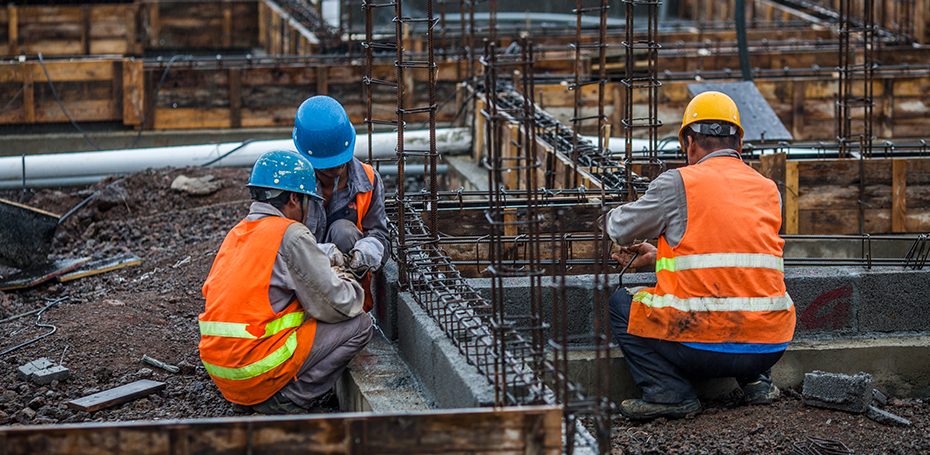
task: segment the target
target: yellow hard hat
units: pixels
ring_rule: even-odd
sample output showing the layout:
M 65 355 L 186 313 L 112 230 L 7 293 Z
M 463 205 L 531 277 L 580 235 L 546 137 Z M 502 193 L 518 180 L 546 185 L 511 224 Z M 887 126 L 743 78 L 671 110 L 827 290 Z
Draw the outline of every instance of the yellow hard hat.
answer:
M 699 94 L 692 99 L 685 111 L 681 127 L 679 133 L 679 140 L 684 148 L 683 134 L 686 128 L 690 125 L 696 122 L 717 121 L 723 121 L 735 125 L 737 131 L 740 138 L 742 138 L 744 133 L 740 123 L 739 114 L 736 104 L 730 97 L 723 93 L 714 91 L 708 91 Z

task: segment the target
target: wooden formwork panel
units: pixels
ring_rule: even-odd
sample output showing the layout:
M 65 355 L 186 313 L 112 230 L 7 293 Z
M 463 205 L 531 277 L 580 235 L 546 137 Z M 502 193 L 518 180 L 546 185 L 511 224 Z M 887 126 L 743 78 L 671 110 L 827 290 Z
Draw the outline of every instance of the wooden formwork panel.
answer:
M 107 423 L 75 425 L 16 427 L 0 429 L 0 442 L 6 455 L 41 453 L 49 455 L 111 454 L 124 453 L 159 455 L 209 453 L 307 453 L 340 455 L 361 454 L 419 454 L 442 453 L 557 455 L 561 453 L 562 410 L 554 406 L 529 406 L 498 409 L 470 409 L 405 413 L 401 415 L 343 414 L 292 417 L 276 416 L 152 422 Z
M 757 166 L 762 174 L 781 183 L 785 212 L 786 234 L 858 234 L 862 225 L 865 233 L 878 234 L 911 232 L 918 233 L 930 231 L 930 158 L 885 159 L 877 158 L 863 160 L 843 159 L 785 161 L 784 154 L 764 156 Z
M 120 5 L 44 6 L 22 6 L 10 4 L 5 8 L 0 8 L 0 55 L 35 54 L 40 53 L 49 56 L 104 54 L 137 54 L 141 52 L 141 46 L 138 40 L 137 18 L 138 4 Z
M 259 23 L 258 18 L 258 2 L 254 1 L 160 1 L 143 3 L 140 20 L 145 31 L 148 49 L 215 49 L 219 50 L 240 49 L 250 49 L 258 46 Z

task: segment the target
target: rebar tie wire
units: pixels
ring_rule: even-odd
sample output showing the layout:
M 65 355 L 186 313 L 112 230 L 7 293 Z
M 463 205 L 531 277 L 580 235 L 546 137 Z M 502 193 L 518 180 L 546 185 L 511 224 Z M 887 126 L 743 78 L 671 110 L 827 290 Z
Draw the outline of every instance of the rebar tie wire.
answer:
M 8 349 L 0 353 L 0 356 L 3 356 L 18 349 L 33 343 L 53 334 L 57 331 L 57 326 L 50 324 L 42 324 L 39 322 L 43 313 L 44 312 L 56 304 L 69 298 L 69 295 L 61 298 L 53 300 L 47 299 L 46 300 L 51 302 L 38 312 L 35 326 L 38 327 L 51 328 L 51 331 L 31 340 Z M 14 318 L 10 318 L 9 320 Z
M 38 55 L 38 59 L 43 69 L 52 92 L 61 109 L 71 123 L 96 150 L 101 150 L 101 147 L 94 142 L 87 134 L 76 122 L 64 106 L 55 88 L 47 69 L 41 51 Z

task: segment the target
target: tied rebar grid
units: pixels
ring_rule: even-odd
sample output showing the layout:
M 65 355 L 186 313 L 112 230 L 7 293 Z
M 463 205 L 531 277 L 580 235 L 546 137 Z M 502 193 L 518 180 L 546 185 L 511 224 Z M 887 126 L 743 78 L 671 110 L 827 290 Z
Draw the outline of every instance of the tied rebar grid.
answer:
M 542 396 L 537 393 L 527 393 L 522 374 L 512 378 L 504 362 L 508 353 L 520 353 L 516 359 L 526 367 L 538 371 L 542 363 L 542 350 L 545 326 L 542 321 L 541 297 L 539 293 L 543 270 L 540 266 L 540 226 L 543 220 L 538 211 L 539 199 L 536 181 L 540 165 L 536 159 L 535 122 L 533 101 L 532 56 L 531 42 L 522 41 L 520 55 L 499 55 L 495 41 L 486 41 L 484 55 L 479 61 L 482 66 L 486 86 L 495 87 L 501 72 L 521 67 L 523 87 L 528 91 L 521 104 L 508 109 L 499 104 L 497 91 L 491 90 L 486 93 L 486 108 L 480 113 L 486 118 L 487 153 L 482 165 L 488 170 L 489 187 L 488 202 L 485 217 L 488 223 L 489 255 L 490 265 L 484 270 L 491 275 L 491 293 L 492 313 L 489 327 L 497 349 L 495 371 L 495 397 L 497 405 L 512 404 L 528 404 L 540 401 Z M 529 314 L 515 314 L 512 308 L 505 308 L 504 283 L 518 277 L 529 278 Z M 513 267 L 509 260 L 515 253 L 503 239 L 510 232 L 521 234 L 527 241 L 529 247 L 525 265 Z M 508 209 L 506 198 L 518 192 L 526 204 L 519 210 Z M 522 128 L 511 128 L 512 123 L 520 124 Z M 505 131 L 508 127 L 510 133 L 505 140 Z
M 600 154 L 606 154 L 606 137 L 609 137 L 609 131 L 606 127 L 606 117 L 604 113 L 604 94 L 606 81 L 607 13 L 609 8 L 607 0 L 598 0 L 598 6 L 585 6 L 584 0 L 577 0 L 577 4 L 573 12 L 577 15 L 575 41 L 569 45 L 574 51 L 574 82 L 569 86 L 569 90 L 574 92 L 574 108 L 571 120 L 573 128 L 573 151 L 571 155 L 574 170 L 571 186 L 578 187 L 578 158 L 580 154 L 578 147 L 578 136 L 583 129 L 584 123 L 592 120 L 596 120 L 597 149 Z M 585 14 L 597 12 L 600 20 L 597 40 L 592 42 L 582 42 L 582 25 Z M 598 103 L 596 115 L 584 116 L 583 111 L 584 107 L 583 98 L 584 86 L 597 86 Z M 586 60 L 585 50 L 596 50 L 598 54 L 599 71 L 596 78 L 592 78 L 584 72 L 584 68 Z
M 573 130 L 564 125 L 548 113 L 535 106 L 537 131 L 537 137 L 554 148 L 554 152 L 562 153 L 569 158 L 577 150 L 578 164 L 599 181 L 603 190 L 621 190 L 625 195 L 632 186 L 636 192 L 644 192 L 649 182 L 636 174 L 627 171 L 627 167 L 611 157 L 589 140 L 577 136 Z M 498 80 L 498 103 L 506 109 L 513 109 L 522 102 L 522 95 L 509 83 Z M 570 186 L 572 181 L 556 182 L 556 160 L 555 153 L 551 153 L 547 155 L 545 188 L 552 190 Z M 587 189 L 579 185 L 578 190 L 583 192 Z M 483 85 L 479 90 L 488 91 Z M 566 174 L 567 179 L 572 178 Z
M 624 0 L 626 22 L 625 38 L 622 44 L 625 49 L 625 76 L 621 81 L 625 88 L 623 125 L 625 136 L 626 167 L 629 201 L 635 200 L 638 194 L 633 185 L 632 171 L 634 130 L 646 129 L 648 140 L 647 160 L 644 166 L 659 168 L 649 174 L 653 177 L 660 173 L 664 167 L 657 156 L 658 130 L 663 124 L 658 118 L 658 89 L 662 83 L 657 79 L 658 56 L 660 46 L 658 42 L 658 6 L 660 2 L 655 0 Z M 637 39 L 634 29 L 634 17 L 637 7 L 646 9 L 647 25 L 645 36 Z M 635 117 L 634 106 L 636 100 L 644 100 L 648 110 L 646 117 Z M 635 71 L 636 52 L 642 52 L 645 56 L 645 73 Z
M 324 53 L 336 51 L 342 47 L 341 31 L 328 24 L 314 8 L 311 4 L 297 0 L 271 0 L 298 22 L 316 35 L 320 42 L 321 53 Z
M 837 70 L 839 74 L 839 87 L 836 103 L 836 137 L 841 158 L 847 157 L 857 147 L 861 157 L 870 158 L 872 153 L 873 97 L 873 81 L 875 69 L 874 51 L 877 44 L 875 33 L 873 0 L 840 0 L 840 8 L 838 21 L 839 55 Z M 862 110 L 861 128 L 853 128 L 853 110 Z M 853 6 L 861 6 L 858 16 L 852 10 Z M 861 49 L 861 63 L 857 63 L 857 53 Z

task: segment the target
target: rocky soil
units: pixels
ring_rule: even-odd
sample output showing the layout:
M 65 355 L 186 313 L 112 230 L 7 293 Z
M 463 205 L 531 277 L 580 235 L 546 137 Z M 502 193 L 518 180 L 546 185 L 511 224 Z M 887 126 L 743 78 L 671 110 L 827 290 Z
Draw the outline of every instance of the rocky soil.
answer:
M 113 177 L 89 187 L 0 192 L 0 196 L 61 215 L 98 190 L 100 194 L 59 227 L 53 244 L 53 258 L 110 257 L 127 251 L 140 257 L 143 264 L 67 282 L 46 284 L 23 290 L 0 292 L 0 320 L 48 305 L 52 300 L 66 298 L 45 311 L 40 322 L 55 325 L 56 333 L 0 358 L 0 425 L 22 425 L 211 417 L 233 415 L 232 406 L 223 399 L 199 362 L 197 316 L 205 305 L 200 290 L 226 232 L 248 212 L 247 169 L 154 169 L 118 179 Z M 613 420 L 613 454 L 730 454 L 789 453 L 809 437 L 837 440 L 859 454 L 930 454 L 930 404 L 920 400 L 891 400 L 885 409 L 912 421 L 911 427 L 890 427 L 873 422 L 864 416 L 804 406 L 795 391 L 789 391 L 771 406 L 744 407 L 728 401 L 707 402 L 702 413 L 680 420 L 637 423 L 618 417 Z M 67 401 L 144 378 L 167 382 L 167 389 L 148 397 L 92 413 L 70 411 Z M 41 386 L 17 379 L 16 367 L 43 356 L 72 370 L 70 379 Z M 52 330 L 35 326 L 36 316 L 0 323 L 0 353 Z M 194 177 L 212 175 L 222 188 L 210 195 L 196 196 L 170 189 L 171 182 L 179 175 Z M 177 375 L 140 362 L 143 355 L 182 367 Z M 8 276 L 16 270 L 0 267 L 0 275 Z

